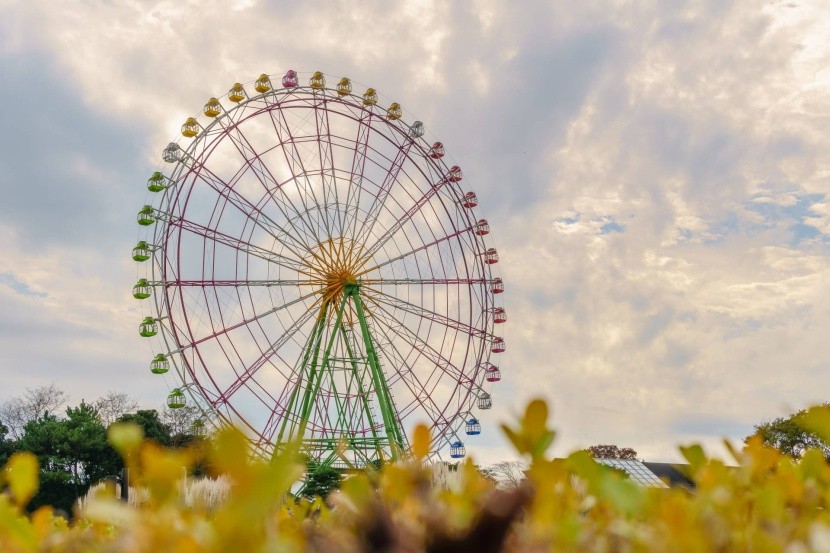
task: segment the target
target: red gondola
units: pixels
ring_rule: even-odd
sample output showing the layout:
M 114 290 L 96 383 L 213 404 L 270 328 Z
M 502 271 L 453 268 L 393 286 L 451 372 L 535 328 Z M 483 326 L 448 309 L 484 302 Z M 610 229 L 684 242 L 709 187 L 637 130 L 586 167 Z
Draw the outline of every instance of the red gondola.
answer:
M 495 248 L 488 248 L 484 254 L 484 259 L 485 263 L 489 264 L 493 264 L 498 263 L 499 259 L 497 252 Z
M 463 178 L 463 174 L 459 166 L 453 166 L 450 168 L 447 179 L 451 182 L 460 182 Z
M 490 289 L 493 294 L 498 294 L 504 292 L 504 287 L 503 282 L 501 278 L 494 278 L 491 283 L 491 289 Z
M 493 312 L 494 318 L 493 316 L 494 323 L 499 324 L 507 322 L 506 313 L 503 307 L 498 307 L 493 308 Z
M 496 353 L 500 353 L 505 351 L 505 343 L 503 338 L 499 337 L 495 337 L 492 342 L 491 352 Z

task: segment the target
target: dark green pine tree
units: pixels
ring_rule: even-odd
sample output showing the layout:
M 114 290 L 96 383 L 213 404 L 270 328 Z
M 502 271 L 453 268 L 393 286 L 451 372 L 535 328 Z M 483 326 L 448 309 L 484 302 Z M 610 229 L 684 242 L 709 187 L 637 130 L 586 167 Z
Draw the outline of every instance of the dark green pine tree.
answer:
M 318 496 L 325 499 L 331 491 L 339 489 L 343 476 L 341 471 L 330 466 L 324 466 L 312 461 L 308 463 L 306 476 L 299 495 L 311 499 Z
M 164 446 L 171 446 L 171 428 L 160 419 L 158 411 L 153 408 L 148 410 L 139 410 L 134 413 L 124 414 L 117 419 L 117 422 L 127 422 L 139 425 L 143 430 L 145 437 L 151 439 Z
M 40 489 L 28 506 L 32 511 L 42 505 L 51 505 L 70 514 L 75 501 L 86 493 L 91 485 L 108 476 L 118 475 L 123 465 L 118 455 L 107 443 L 106 430 L 93 406 L 82 402 L 79 406 L 67 408 L 65 419 L 60 419 L 48 413 L 26 424 L 23 435 L 18 444 L 18 449 L 32 452 L 37 456 L 40 464 Z

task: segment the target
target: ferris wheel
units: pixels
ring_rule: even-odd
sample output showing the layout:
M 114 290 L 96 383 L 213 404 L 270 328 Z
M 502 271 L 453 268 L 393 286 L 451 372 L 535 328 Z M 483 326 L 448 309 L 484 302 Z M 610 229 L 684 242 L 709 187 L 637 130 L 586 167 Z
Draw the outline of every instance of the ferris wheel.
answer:
M 498 299 L 505 287 L 496 272 L 498 252 L 486 243 L 491 228 L 476 212 L 477 196 L 464 186 L 461 168 L 446 164 L 443 144 L 425 140 L 423 122 L 407 121 L 398 102 L 382 108 L 374 88 L 357 95 L 348 77 L 333 81 L 318 71 L 303 77 L 289 70 L 276 85 L 265 73 L 247 88 L 238 82 L 221 99 L 209 98 L 199 118 L 188 118 L 181 129 L 183 140 L 169 144 L 161 155 L 166 165 L 147 180 L 149 201 L 139 212 L 140 240 L 132 252 L 140 277 L 132 290 L 144 310 L 138 333 L 152 343 L 151 373 L 176 377 L 167 405 L 175 410 L 192 401 L 221 422 L 240 426 L 262 452 L 270 453 L 289 441 L 300 440 L 305 453 L 320 463 L 358 466 L 401 458 L 408 449 L 406 430 L 421 421 L 432 430 L 431 452 L 457 458 L 465 456 L 464 439 L 482 432 L 476 413 L 492 406 L 491 385 L 502 377 L 494 358 L 506 348 L 498 326 L 507 319 Z

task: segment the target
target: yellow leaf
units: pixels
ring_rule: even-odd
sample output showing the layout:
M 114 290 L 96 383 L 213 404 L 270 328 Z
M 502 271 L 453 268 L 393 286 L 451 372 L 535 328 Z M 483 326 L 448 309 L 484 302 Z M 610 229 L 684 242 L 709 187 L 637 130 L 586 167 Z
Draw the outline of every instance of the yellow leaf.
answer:
M 527 453 L 527 449 L 524 443 L 523 436 L 521 435 L 505 424 L 500 424 L 501 428 L 503 432 L 508 438 L 513 445 L 517 452 L 522 454 Z
M 425 458 L 429 453 L 429 448 L 431 439 L 429 430 L 427 426 L 423 424 L 418 424 L 414 429 L 412 443 L 412 451 L 418 460 Z
M 19 452 L 12 455 L 6 466 L 6 471 L 10 492 L 16 504 L 21 507 L 27 504 L 38 488 L 38 470 L 39 470 L 37 458 L 32 453 L 26 452 Z
M 698 444 L 693 444 L 689 446 L 680 446 L 679 449 L 684 458 L 688 461 L 693 473 L 695 473 L 703 467 L 707 462 L 706 456 L 702 447 Z
M 802 415 L 798 419 L 798 424 L 805 429 L 817 435 L 826 442 L 830 442 L 830 407 L 826 406 L 814 406 L 809 409 Z
M 548 415 L 548 410 L 546 402 L 540 399 L 534 399 L 528 405 L 525 414 L 523 424 L 524 433 L 535 438 L 541 435 L 545 432 L 545 426 Z
M 143 430 L 141 426 L 133 423 L 113 423 L 108 430 L 108 441 L 123 457 L 137 450 L 143 439 Z

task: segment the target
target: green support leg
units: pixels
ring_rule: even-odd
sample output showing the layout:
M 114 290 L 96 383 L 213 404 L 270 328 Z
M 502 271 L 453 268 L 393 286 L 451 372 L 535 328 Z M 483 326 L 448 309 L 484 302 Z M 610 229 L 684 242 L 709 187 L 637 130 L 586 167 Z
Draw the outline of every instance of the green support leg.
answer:
M 403 456 L 406 446 L 405 436 L 400 426 L 387 383 L 383 373 L 360 296 L 358 283 L 346 283 L 332 326 L 327 324 L 331 317 L 331 300 L 325 300 L 306 346 L 299 372 L 300 380 L 292 393 L 278 436 L 275 452 L 283 441 L 300 440 L 308 452 L 328 451 L 315 459 L 322 464 L 331 464 L 337 457 L 336 448 L 340 440 L 359 462 L 370 463 L 369 452 L 375 452 L 378 460 L 384 461 L 388 449 L 389 460 L 395 461 Z M 333 423 L 328 410 L 323 416 L 333 428 L 331 436 L 308 437 L 306 433 L 315 411 L 315 403 L 327 374 L 331 379 L 337 414 Z M 350 301 L 360 326 L 365 357 L 352 349 L 344 324 L 344 314 Z M 378 433 L 360 369 L 365 362 L 385 429 Z M 338 391 L 335 386 L 337 365 L 331 365 L 335 350 L 346 356 L 336 358 L 347 362 L 340 369 L 352 371 L 351 382 L 345 376 L 347 389 Z M 347 405 L 341 401 L 340 394 L 351 394 L 353 382 L 357 387 L 356 401 L 360 405 L 348 405 L 352 415 L 347 416 Z M 371 436 L 355 436 L 352 426 L 365 428 L 366 423 L 371 429 Z M 341 350 L 335 348 L 339 337 L 342 341 Z M 327 328 L 331 332 L 326 336 Z

